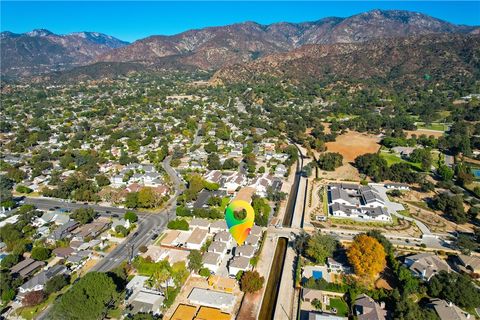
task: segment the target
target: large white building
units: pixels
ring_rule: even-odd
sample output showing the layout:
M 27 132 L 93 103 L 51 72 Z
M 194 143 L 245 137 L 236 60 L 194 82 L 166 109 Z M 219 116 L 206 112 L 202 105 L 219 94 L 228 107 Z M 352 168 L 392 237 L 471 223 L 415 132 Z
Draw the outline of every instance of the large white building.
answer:
M 332 216 L 342 218 L 346 218 L 370 221 L 391 222 L 392 219 L 385 206 L 385 200 L 378 194 L 376 190 L 368 186 L 363 186 L 354 184 L 338 183 L 328 185 L 328 191 L 329 211 Z

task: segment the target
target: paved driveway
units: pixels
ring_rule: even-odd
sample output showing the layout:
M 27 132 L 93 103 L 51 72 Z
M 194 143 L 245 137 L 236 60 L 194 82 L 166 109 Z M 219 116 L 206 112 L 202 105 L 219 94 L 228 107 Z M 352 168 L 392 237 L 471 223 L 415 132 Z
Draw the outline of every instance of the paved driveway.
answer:
M 388 212 L 398 217 L 409 221 L 413 221 L 419 228 L 423 235 L 431 235 L 431 232 L 425 224 L 418 220 L 410 217 L 407 217 L 396 212 L 405 209 L 403 205 L 395 202 L 391 202 L 386 194 L 387 190 L 383 185 L 379 184 L 368 184 L 372 187 L 378 192 L 380 196 L 384 199 Z M 433 240 L 436 242 L 438 240 Z
M 370 186 L 374 188 L 384 200 L 388 211 L 391 214 L 396 214 L 398 210 L 399 211 L 405 210 L 404 206 L 402 204 L 395 202 L 391 202 L 388 197 L 387 194 L 387 190 L 383 185 L 375 184 L 370 184 Z

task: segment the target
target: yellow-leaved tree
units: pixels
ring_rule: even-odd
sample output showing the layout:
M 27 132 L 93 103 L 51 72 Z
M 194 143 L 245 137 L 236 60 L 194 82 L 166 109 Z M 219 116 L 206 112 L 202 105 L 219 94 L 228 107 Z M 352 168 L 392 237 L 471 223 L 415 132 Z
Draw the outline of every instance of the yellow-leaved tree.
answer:
M 353 267 L 356 275 L 370 282 L 377 277 L 377 275 L 386 267 L 386 254 L 384 248 L 375 238 L 362 234 L 355 237 L 352 244 L 347 251 L 347 256 L 350 263 Z

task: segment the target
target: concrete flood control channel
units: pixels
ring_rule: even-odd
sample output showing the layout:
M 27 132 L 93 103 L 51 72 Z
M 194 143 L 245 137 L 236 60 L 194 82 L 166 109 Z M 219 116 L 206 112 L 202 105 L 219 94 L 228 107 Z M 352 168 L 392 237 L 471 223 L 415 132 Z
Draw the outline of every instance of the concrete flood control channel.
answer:
M 275 307 L 277 303 L 281 277 L 282 276 L 286 252 L 288 244 L 288 240 L 282 237 L 278 239 L 277 245 L 272 263 L 272 266 L 267 280 L 266 287 L 258 319 L 265 320 L 270 320 L 274 318 L 275 311 Z
M 264 320 L 269 320 L 274 319 L 275 311 L 277 303 L 281 279 L 283 271 L 288 244 L 288 239 L 283 237 L 278 238 L 276 249 L 267 281 L 265 290 L 258 319 Z M 299 157 L 297 161 L 295 177 L 294 181 L 288 201 L 283 222 L 283 227 L 290 227 L 292 223 L 302 173 L 303 165 L 303 156 L 300 149 L 295 145 L 297 148 L 299 153 Z

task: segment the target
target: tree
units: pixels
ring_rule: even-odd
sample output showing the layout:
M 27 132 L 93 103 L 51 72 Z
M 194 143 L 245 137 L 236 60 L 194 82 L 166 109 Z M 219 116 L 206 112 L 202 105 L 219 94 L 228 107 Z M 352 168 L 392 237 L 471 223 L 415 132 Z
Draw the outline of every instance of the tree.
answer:
M 49 259 L 51 254 L 51 250 L 47 248 L 43 247 L 35 247 L 32 249 L 31 256 L 33 259 L 43 261 Z
M 311 301 L 313 302 L 311 303 L 313 307 L 317 310 L 322 310 L 322 305 L 321 301 L 315 298 Z
M 172 220 L 168 222 L 167 226 L 169 229 L 180 230 L 189 230 L 189 225 L 187 221 L 183 219 L 175 219 L 177 220 Z
M 45 300 L 45 293 L 41 290 L 37 291 L 33 291 L 26 293 L 22 301 L 22 304 L 25 306 L 32 306 L 37 305 Z
M 130 221 L 130 223 L 134 223 L 138 221 L 138 217 L 136 213 L 132 211 L 127 211 L 124 216 L 124 219 Z
M 310 235 L 306 233 L 306 232 L 302 230 L 297 236 L 296 234 L 293 244 L 293 248 L 298 255 L 304 255 L 305 253 L 306 247 L 307 249 L 309 238 L 310 240 Z
M 102 175 L 97 175 L 95 178 L 96 181 L 98 186 L 101 187 L 106 186 L 110 184 L 110 181 L 106 175 L 100 174 Z
M 386 256 L 384 247 L 374 238 L 364 234 L 360 234 L 354 238 L 352 245 L 347 249 L 347 256 L 350 263 L 353 267 L 356 275 L 368 281 L 372 280 L 386 267 Z
M 431 205 L 434 209 L 443 211 L 447 215 L 454 221 L 461 224 L 466 223 L 468 219 L 465 213 L 462 197 L 457 195 L 452 196 L 447 193 L 442 193 L 433 198 Z
M 13 266 L 19 262 L 19 255 L 15 254 L 9 254 L 5 256 L 3 256 L 5 257 L 1 260 L 0 265 L 2 269 L 9 269 Z
M 437 172 L 443 181 L 451 181 L 454 175 L 454 171 L 451 169 L 446 165 L 440 165 L 438 168 Z
M 253 208 L 255 213 L 255 219 L 254 221 L 256 225 L 261 226 L 267 226 L 269 217 L 270 215 L 271 209 L 266 199 L 258 197 L 254 197 L 252 205 Z
M 222 168 L 222 164 L 221 164 L 219 156 L 215 153 L 212 153 L 208 155 L 207 160 L 207 168 L 210 170 L 218 170 Z
M 138 206 L 142 208 L 152 208 L 156 206 L 157 206 L 158 202 L 157 196 L 152 187 L 144 187 L 139 190 L 138 195 Z
M 428 294 L 433 297 L 436 297 L 450 301 L 462 308 L 472 308 L 480 306 L 480 289 L 478 289 L 467 275 L 455 273 L 449 273 L 445 271 L 441 271 L 431 278 L 428 284 Z
M 263 286 L 265 280 L 263 276 L 260 276 L 258 272 L 256 271 L 247 271 L 243 273 L 240 283 L 240 287 L 243 292 L 249 293 L 253 293 L 259 291 Z
M 18 185 L 16 188 L 16 191 L 20 193 L 23 193 L 28 194 L 34 191 L 32 189 L 22 185 Z
M 460 249 L 462 253 L 466 255 L 470 255 L 472 251 L 474 251 L 478 248 L 478 244 L 471 238 L 473 237 L 464 234 L 460 234 L 457 238 L 455 242 L 456 246 Z
M 210 270 L 208 268 L 202 267 L 199 271 L 199 275 L 207 278 L 211 275 Z
M 218 151 L 218 149 L 217 145 L 213 142 L 212 141 L 204 145 L 204 150 L 208 153 L 210 154 Z
M 89 272 L 77 282 L 64 294 L 54 303 L 52 311 L 49 315 L 51 319 L 66 320 L 89 319 L 102 319 L 109 308 L 113 307 L 119 297 L 114 280 L 105 273 L 95 272 Z
M 68 278 L 64 275 L 56 275 L 48 280 L 45 286 L 45 293 L 48 295 L 52 294 L 52 293 L 60 291 L 63 288 L 69 283 Z
M 122 236 L 120 237 L 126 237 L 128 234 L 128 229 L 122 225 L 117 225 L 115 228 L 115 232 L 120 235 Z
M 333 171 L 338 167 L 342 166 L 343 157 L 341 154 L 337 153 L 332 153 L 328 152 L 320 155 L 317 161 L 318 165 L 319 168 L 323 170 L 329 171 Z
M 136 208 L 138 205 L 138 192 L 131 192 L 127 194 L 125 200 L 125 206 L 128 208 Z
M 191 250 L 188 256 L 188 268 L 192 271 L 198 272 L 203 265 L 202 260 L 202 256 L 199 250 Z
M 324 235 L 320 233 L 316 233 L 315 235 L 311 236 L 308 242 L 306 252 L 307 256 L 314 260 L 315 262 L 323 265 L 328 257 L 332 256 L 338 245 L 338 241 L 330 235 Z
M 91 208 L 86 208 L 82 207 L 82 208 L 75 209 L 72 213 L 71 216 L 73 219 L 81 224 L 85 224 L 90 222 L 94 219 L 96 215 L 95 211 Z

